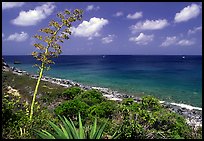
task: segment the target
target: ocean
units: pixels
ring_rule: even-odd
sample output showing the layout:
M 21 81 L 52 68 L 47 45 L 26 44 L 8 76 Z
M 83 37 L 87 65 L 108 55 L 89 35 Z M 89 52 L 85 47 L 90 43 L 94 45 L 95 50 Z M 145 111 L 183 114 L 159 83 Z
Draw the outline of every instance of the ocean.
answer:
M 118 92 L 127 94 L 140 96 L 147 95 L 152 95 L 160 99 L 165 101 L 178 103 L 182 103 L 198 107 L 202 107 L 202 56 L 193 56 L 185 55 L 185 57 L 178 55 L 179 56 L 173 55 L 104 55 L 74 55 L 76 56 L 68 55 L 62 55 L 55 59 L 54 58 L 55 64 L 51 66 L 51 70 L 45 72 L 44 74 L 48 76 L 55 77 L 72 80 L 83 84 L 92 86 L 109 88 L 113 90 L 117 90 Z M 10 65 L 26 71 L 30 73 L 36 74 L 38 68 L 32 67 L 37 61 L 31 56 L 3 56 L 4 60 Z M 14 60 L 20 61 L 22 64 L 14 64 Z

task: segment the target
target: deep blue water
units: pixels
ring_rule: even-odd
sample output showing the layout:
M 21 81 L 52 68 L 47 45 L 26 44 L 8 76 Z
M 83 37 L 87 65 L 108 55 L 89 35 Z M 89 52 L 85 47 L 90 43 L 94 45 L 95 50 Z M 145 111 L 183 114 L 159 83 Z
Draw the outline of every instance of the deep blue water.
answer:
M 56 77 L 73 80 L 79 82 L 83 84 L 94 86 L 106 87 L 123 92 L 128 94 L 141 95 L 153 95 L 165 101 L 189 104 L 195 106 L 202 107 L 202 56 L 185 56 L 184 60 L 181 56 L 148 56 L 138 55 L 134 56 L 130 55 L 107 55 L 105 56 L 99 55 L 97 56 L 59 56 L 55 61 L 55 65 L 52 65 L 50 71 L 45 72 L 46 75 Z M 36 67 L 31 67 L 36 61 L 30 56 L 3 56 L 6 62 L 10 65 L 27 71 L 31 73 L 36 73 Z M 14 59 L 19 61 L 23 64 L 13 64 Z

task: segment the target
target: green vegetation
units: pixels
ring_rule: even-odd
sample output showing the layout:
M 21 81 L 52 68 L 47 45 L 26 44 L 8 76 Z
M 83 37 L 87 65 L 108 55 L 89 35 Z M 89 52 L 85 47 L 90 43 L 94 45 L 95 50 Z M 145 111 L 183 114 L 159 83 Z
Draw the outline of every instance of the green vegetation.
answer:
M 39 93 L 40 97 L 37 97 L 37 102 L 34 110 L 35 114 L 31 123 L 29 119 L 29 101 L 32 97 L 32 93 L 29 92 L 35 87 L 35 79 L 28 78 L 28 76 L 21 76 L 15 75 L 10 72 L 2 72 L 2 128 L 3 126 L 2 135 L 3 139 L 37 139 L 43 137 L 36 134 L 35 130 L 41 131 L 43 130 L 57 138 L 62 138 L 64 136 L 57 136 L 58 133 L 69 134 L 71 132 L 65 124 L 65 119 L 71 119 L 66 123 L 71 123 L 72 128 L 76 127 L 76 132 L 83 138 L 93 138 L 93 131 L 99 133 L 99 127 L 102 129 L 101 125 L 105 125 L 103 130 L 100 131 L 100 137 L 98 134 L 98 138 L 106 138 L 110 139 L 117 136 L 120 139 L 202 139 L 202 128 L 200 128 L 196 131 L 186 124 L 185 119 L 181 116 L 166 109 L 162 106 L 156 98 L 149 96 L 143 97 L 141 103 L 135 103 L 132 98 L 125 99 L 121 102 L 111 101 L 103 97 L 101 93 L 95 90 L 82 90 L 77 87 L 66 88 L 47 82 L 42 82 L 39 86 Z M 9 91 L 8 85 L 14 89 L 18 90 L 19 94 L 13 91 Z M 78 113 L 80 113 L 80 118 L 78 118 Z M 100 126 L 96 126 L 96 121 Z M 56 104 L 59 100 L 60 104 Z M 58 115 L 62 117 L 58 119 Z M 50 128 L 51 126 L 55 128 Z
M 49 27 L 47 27 L 40 29 L 40 32 L 42 32 L 47 35 L 35 35 L 34 37 L 39 40 L 40 43 L 35 43 L 34 46 L 40 51 L 36 52 L 32 52 L 33 57 L 38 61 L 40 61 L 41 64 L 40 65 L 36 64 L 34 65 L 38 67 L 39 75 L 35 88 L 31 105 L 30 112 L 30 120 L 32 120 L 33 114 L 34 105 L 39 86 L 43 73 L 43 72 L 45 69 L 49 70 L 50 68 L 49 64 L 54 64 L 52 58 L 58 57 L 61 53 L 62 52 L 60 44 L 64 42 L 63 40 L 65 39 L 69 39 L 69 37 L 71 34 L 70 28 L 72 27 L 72 23 L 78 20 L 81 20 L 82 18 L 82 12 L 84 11 L 77 9 L 76 8 L 72 14 L 69 10 L 66 10 L 62 13 L 58 13 L 57 16 L 60 19 L 58 23 L 57 21 L 59 20 L 51 20 L 49 23 Z
M 95 121 L 93 125 L 85 127 L 83 127 L 80 114 L 79 112 L 79 118 L 78 116 L 79 121 L 78 122 L 79 124 L 79 128 L 77 129 L 74 124 L 72 120 L 70 118 L 70 122 L 66 117 L 61 118 L 63 117 L 59 116 L 60 119 L 63 124 L 63 125 L 58 126 L 52 122 L 50 121 L 48 121 L 48 122 L 52 128 L 53 128 L 55 133 L 50 133 L 44 130 L 40 131 L 36 130 L 37 133 L 41 138 L 46 139 L 101 139 L 104 129 L 106 125 L 107 124 L 99 125 L 101 126 L 97 127 L 97 120 L 95 117 Z M 112 138 L 117 138 L 117 136 L 113 135 Z
M 81 94 L 82 90 L 78 87 L 72 87 L 68 89 L 67 89 L 62 93 L 64 98 L 67 100 L 69 99 L 73 99 L 76 95 Z
M 85 102 L 78 100 L 80 99 L 76 99 L 72 100 L 66 101 L 65 102 L 61 104 L 57 107 L 55 108 L 55 112 L 57 115 L 61 115 L 61 116 L 63 115 L 72 119 L 75 119 L 77 117 L 77 113 L 79 113 L 80 112 L 82 116 L 83 119 L 87 117 L 88 115 L 87 109 L 89 108 L 89 104 L 88 106 Z
M 7 139 L 21 139 L 36 138 L 33 133 L 33 129 L 38 129 L 40 128 L 49 129 L 48 127 L 47 121 L 48 119 L 52 119 L 54 121 L 58 121 L 54 116 L 54 115 L 49 112 L 45 107 L 41 107 L 39 103 L 35 103 L 36 108 L 35 111 L 36 114 L 33 119 L 33 120 L 32 124 L 29 119 L 29 105 L 26 101 L 22 100 L 21 96 L 15 96 L 10 93 L 9 93 L 4 92 L 2 98 L 2 129 L 3 127 L 2 134 L 2 138 Z

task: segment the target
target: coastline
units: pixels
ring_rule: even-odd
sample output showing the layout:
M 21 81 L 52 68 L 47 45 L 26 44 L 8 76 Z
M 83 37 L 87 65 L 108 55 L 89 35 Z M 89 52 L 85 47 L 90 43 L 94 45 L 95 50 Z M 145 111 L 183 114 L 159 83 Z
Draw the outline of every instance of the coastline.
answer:
M 87 86 L 71 80 L 57 78 L 53 77 L 43 76 L 41 80 L 60 85 L 67 88 L 75 86 L 79 87 L 82 89 L 86 90 L 95 89 L 100 91 L 103 95 L 105 97 L 110 100 L 118 101 L 122 101 L 125 98 L 133 98 L 134 102 L 141 102 L 142 99 L 139 97 L 131 95 L 123 94 L 125 93 L 120 93 L 117 91 L 112 90 L 108 88 L 96 87 Z M 177 113 L 185 117 L 188 124 L 196 128 L 201 126 L 202 128 L 202 108 L 180 103 L 172 103 L 164 101 L 160 101 L 161 104 L 165 107 L 172 111 Z M 3 64 L 2 69 L 4 71 L 10 71 L 15 74 L 20 75 L 26 75 L 34 79 L 38 79 L 38 75 L 34 75 L 27 72 L 14 67 L 11 67 L 4 62 L 3 57 L 2 59 Z

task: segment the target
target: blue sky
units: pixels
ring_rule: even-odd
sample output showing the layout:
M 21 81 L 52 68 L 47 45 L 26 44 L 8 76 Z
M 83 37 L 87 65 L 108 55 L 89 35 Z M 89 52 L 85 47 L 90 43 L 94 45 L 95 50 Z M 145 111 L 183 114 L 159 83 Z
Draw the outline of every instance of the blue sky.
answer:
M 59 12 L 65 9 L 73 10 L 77 8 L 83 10 L 83 20 L 73 24 L 72 33 L 70 40 L 65 41 L 62 47 L 63 55 L 96 55 L 100 54 L 129 55 L 198 55 L 202 54 L 202 2 L 53 2 L 2 2 L 2 55 L 30 55 L 32 51 L 36 51 L 35 47 L 31 44 L 34 44 L 33 35 L 37 34 L 39 29 L 47 26 L 49 21 Z

